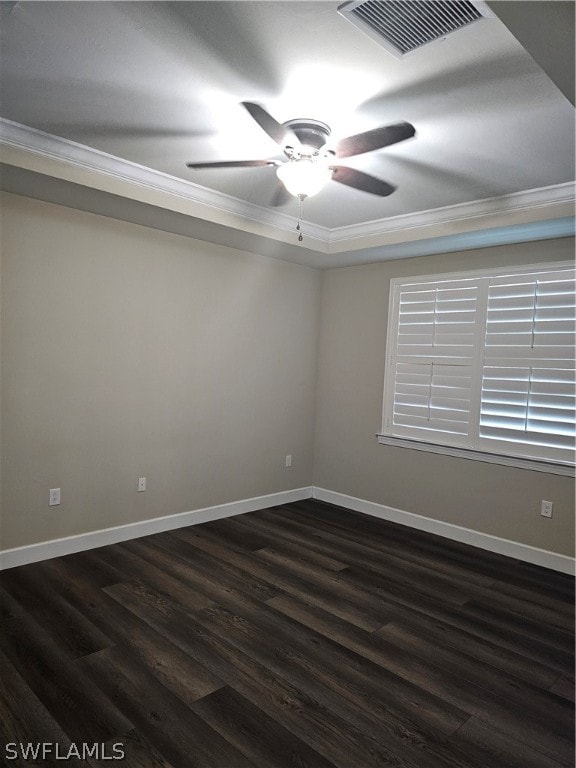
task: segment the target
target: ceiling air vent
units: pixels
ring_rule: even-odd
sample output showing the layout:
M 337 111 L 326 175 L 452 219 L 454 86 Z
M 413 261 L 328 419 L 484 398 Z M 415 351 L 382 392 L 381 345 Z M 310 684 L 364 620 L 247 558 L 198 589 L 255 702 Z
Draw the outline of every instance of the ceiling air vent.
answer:
M 378 42 L 395 57 L 400 58 L 436 40 L 440 39 L 481 19 L 492 15 L 483 2 L 470 2 L 466 0 L 354 0 L 339 7 L 337 12 Z

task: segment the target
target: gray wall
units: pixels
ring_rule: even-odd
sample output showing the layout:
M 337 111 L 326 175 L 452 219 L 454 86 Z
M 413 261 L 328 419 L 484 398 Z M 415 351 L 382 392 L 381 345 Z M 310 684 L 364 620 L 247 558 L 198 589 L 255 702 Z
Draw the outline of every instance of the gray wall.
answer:
M 574 244 L 570 238 L 319 272 L 287 263 L 13 195 L 2 196 L 2 548 L 9 548 L 315 484 L 324 488 L 564 554 L 571 554 L 574 520 L 573 480 L 567 478 L 379 445 L 374 434 L 380 429 L 389 283 L 390 277 L 573 258 Z M 554 519 L 541 518 L 538 509 L 542 498 L 554 501 Z M 62 505 L 48 507 L 48 490 L 62 488 Z M 147 493 L 136 493 L 137 477 L 148 477 Z M 293 468 L 284 468 L 285 454 L 293 454 Z
M 281 491 L 311 485 L 320 274 L 314 270 L 12 195 L 2 198 L 2 461 L 2 549 Z M 48 507 L 48 492 L 53 486 L 63 489 L 60 507 Z M 136 493 L 138 476 L 147 476 L 147 493 Z M 285 454 L 293 454 L 293 468 L 285 469 Z
M 574 519 L 573 479 L 378 444 L 375 435 L 381 429 L 385 346 L 390 278 L 399 276 L 431 274 L 477 268 L 573 259 L 574 240 L 562 239 L 331 270 L 323 273 L 321 322 L 317 396 L 314 482 L 316 486 L 559 553 L 573 555 Z M 554 515 L 552 521 L 539 516 L 541 499 L 554 501 Z

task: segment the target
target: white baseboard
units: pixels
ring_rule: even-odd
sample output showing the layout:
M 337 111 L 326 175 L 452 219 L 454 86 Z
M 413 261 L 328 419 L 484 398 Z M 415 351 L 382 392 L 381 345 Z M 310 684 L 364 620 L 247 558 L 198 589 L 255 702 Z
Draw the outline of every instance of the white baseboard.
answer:
M 575 573 L 575 559 L 570 557 L 401 510 L 325 489 L 310 486 L 166 516 L 6 550 L 0 552 L 0 570 L 49 559 L 166 531 L 293 502 L 312 498 L 437 535 L 483 549 L 571 575 Z
M 19 566 L 142 537 L 148 535 L 215 520 L 279 505 L 312 498 L 313 487 L 304 487 L 191 511 L 151 519 L 25 546 L 0 551 L 0 570 Z
M 313 498 L 322 501 L 431 533 L 496 553 L 571 575 L 575 574 L 575 559 L 570 557 L 477 531 L 383 505 L 325 489 L 313 487 Z

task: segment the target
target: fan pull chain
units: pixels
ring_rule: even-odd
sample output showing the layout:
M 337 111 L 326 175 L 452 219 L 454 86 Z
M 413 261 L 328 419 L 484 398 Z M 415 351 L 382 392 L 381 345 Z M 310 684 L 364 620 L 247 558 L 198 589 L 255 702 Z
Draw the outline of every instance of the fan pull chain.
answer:
M 301 242 L 303 241 L 302 224 L 302 218 L 303 202 L 306 196 L 302 195 L 298 195 L 299 205 L 299 210 L 298 221 L 296 229 L 299 233 L 298 237 L 298 241 Z

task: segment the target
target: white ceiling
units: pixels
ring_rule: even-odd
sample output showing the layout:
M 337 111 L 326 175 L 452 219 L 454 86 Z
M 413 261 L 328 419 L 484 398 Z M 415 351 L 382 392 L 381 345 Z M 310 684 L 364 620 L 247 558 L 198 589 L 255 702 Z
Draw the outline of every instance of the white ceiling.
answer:
M 256 250 L 267 253 L 268 241 L 286 245 L 272 254 L 317 266 L 373 260 L 383 248 L 411 240 L 428 239 L 565 217 L 573 212 L 574 150 L 574 107 L 551 78 L 545 55 L 537 63 L 496 14 L 398 61 L 336 13 L 339 2 L 2 2 L 1 92 L 4 144 L 7 188 L 34 194 L 34 188 L 47 190 L 46 178 L 55 179 L 54 200 L 66 182 L 190 217 L 190 235 L 202 221 L 210 223 L 215 232 L 200 236 L 224 242 L 216 229 L 247 232 L 261 241 Z M 296 245 L 293 229 L 297 200 L 278 210 L 269 206 L 277 182 L 273 168 L 192 171 L 185 162 L 278 157 L 278 148 L 239 104 L 247 100 L 261 103 L 280 122 L 302 116 L 328 122 L 335 138 L 406 119 L 416 127 L 415 139 L 346 161 L 399 187 L 391 197 L 379 198 L 331 182 L 317 197 L 305 201 L 305 243 Z M 511 5 L 537 8 L 540 48 L 555 51 L 555 34 L 573 14 L 573 2 L 505 3 L 509 18 Z M 563 56 L 564 69 L 573 71 L 573 56 Z M 149 197 L 134 194 L 135 177 Z M 470 222 L 463 227 L 445 226 L 454 220 Z M 526 45 L 526 11 L 522 39 Z M 477 221 L 488 212 L 491 220 Z

